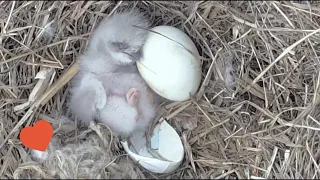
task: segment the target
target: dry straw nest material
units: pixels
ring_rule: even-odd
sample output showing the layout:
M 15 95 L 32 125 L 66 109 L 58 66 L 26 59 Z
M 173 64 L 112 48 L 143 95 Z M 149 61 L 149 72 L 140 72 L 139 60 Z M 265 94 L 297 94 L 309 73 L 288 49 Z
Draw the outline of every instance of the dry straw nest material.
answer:
M 0 178 L 38 177 L 47 178 L 53 176 L 52 171 L 71 169 L 72 173 L 61 172 L 56 174 L 63 178 L 92 177 L 112 178 L 117 173 L 128 172 L 122 178 L 313 178 L 320 178 L 319 160 L 320 156 L 319 139 L 320 65 L 319 54 L 320 8 L 318 2 L 258 2 L 217 2 L 167 2 L 163 1 L 145 2 L 134 2 L 122 1 L 116 2 L 78 1 L 74 2 L 52 1 L 24 1 L 0 1 L 0 115 Z M 44 167 L 30 158 L 30 151 L 21 144 L 18 136 L 21 128 L 32 124 L 40 118 L 45 118 L 53 123 L 55 127 L 61 127 L 60 116 L 68 114 L 66 106 L 68 99 L 68 82 L 74 71 L 69 69 L 86 47 L 90 34 L 102 20 L 122 9 L 139 9 L 147 14 L 154 25 L 170 25 L 181 29 L 192 38 L 199 50 L 201 56 L 203 79 L 199 93 L 189 102 L 163 104 L 164 113 L 180 135 L 186 151 L 185 158 L 181 167 L 174 172 L 166 175 L 153 174 L 134 164 L 124 152 L 117 138 L 112 136 L 103 125 L 93 125 L 89 128 L 75 126 L 74 121 L 71 129 L 61 139 L 75 143 L 66 149 L 56 151 L 56 159 Z M 81 161 L 79 157 L 66 157 L 66 153 L 76 153 L 77 149 L 82 156 L 84 151 L 92 154 Z M 34 78 L 40 70 L 48 70 L 48 75 L 38 79 Z M 81 135 L 87 137 L 87 141 L 81 141 Z M 39 93 L 30 93 L 37 87 Z M 119 168 L 124 166 L 120 163 L 125 163 L 128 169 Z M 54 83 L 59 84 L 52 90 Z M 70 76 L 62 76 L 68 72 Z M 83 150 L 86 143 L 88 148 Z

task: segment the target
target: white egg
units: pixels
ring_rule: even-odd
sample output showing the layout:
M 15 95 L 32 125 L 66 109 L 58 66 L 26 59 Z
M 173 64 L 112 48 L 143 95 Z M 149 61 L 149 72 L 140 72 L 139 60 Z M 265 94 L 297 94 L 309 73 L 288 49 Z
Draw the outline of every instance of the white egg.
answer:
M 141 60 L 136 64 L 141 75 L 153 91 L 165 98 L 174 101 L 184 101 L 190 99 L 190 94 L 194 95 L 197 91 L 199 87 L 201 79 L 201 71 L 199 53 L 193 41 L 182 31 L 174 27 L 168 26 L 158 26 L 151 29 L 151 30 L 156 32 L 150 32 L 145 44 L 142 50 L 143 54 Z

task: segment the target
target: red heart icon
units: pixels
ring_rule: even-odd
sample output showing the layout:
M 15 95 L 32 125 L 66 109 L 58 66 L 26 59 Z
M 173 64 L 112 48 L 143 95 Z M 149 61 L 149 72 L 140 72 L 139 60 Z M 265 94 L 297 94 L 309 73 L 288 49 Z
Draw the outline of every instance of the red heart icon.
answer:
M 39 120 L 39 121 L 35 123 L 33 127 L 29 126 L 26 127 L 21 130 L 20 135 L 20 140 L 24 146 L 28 147 L 29 148 L 37 150 L 42 151 L 44 152 L 47 148 L 50 142 L 53 135 L 53 129 L 50 123 L 45 120 Z

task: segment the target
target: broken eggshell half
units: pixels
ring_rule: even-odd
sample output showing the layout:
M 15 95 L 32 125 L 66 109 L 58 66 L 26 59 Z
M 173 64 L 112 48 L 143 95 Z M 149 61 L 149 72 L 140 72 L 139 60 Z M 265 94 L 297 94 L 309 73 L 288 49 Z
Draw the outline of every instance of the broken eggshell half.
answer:
M 156 156 L 151 153 L 147 150 L 146 139 L 141 132 L 133 135 L 128 141 L 121 141 L 124 149 L 129 155 L 131 159 L 135 161 L 143 167 L 148 170 L 155 173 L 169 173 L 177 169 L 180 165 L 183 159 L 184 155 L 184 150 L 182 142 L 179 136 L 170 124 L 169 124 L 162 118 L 158 124 L 154 127 L 153 133 L 151 137 L 151 148 L 159 154 L 162 158 Z

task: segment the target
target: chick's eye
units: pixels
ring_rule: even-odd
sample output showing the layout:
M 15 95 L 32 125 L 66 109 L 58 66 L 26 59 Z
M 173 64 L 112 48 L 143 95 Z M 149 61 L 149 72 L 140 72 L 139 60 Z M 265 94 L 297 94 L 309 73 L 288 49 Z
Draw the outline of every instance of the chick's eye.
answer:
M 128 49 L 129 47 L 127 43 L 119 42 L 113 42 L 112 45 L 116 50 L 122 51 Z

